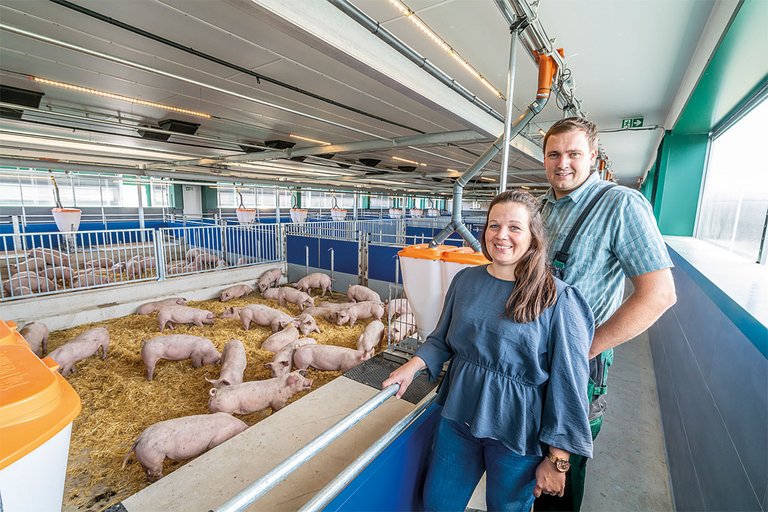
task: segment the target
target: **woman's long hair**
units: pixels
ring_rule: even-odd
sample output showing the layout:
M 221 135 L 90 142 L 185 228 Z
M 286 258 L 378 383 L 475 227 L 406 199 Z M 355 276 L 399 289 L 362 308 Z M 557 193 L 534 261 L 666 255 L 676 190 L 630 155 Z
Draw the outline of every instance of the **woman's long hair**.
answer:
M 528 323 L 539 317 L 544 310 L 556 302 L 556 289 L 554 279 L 549 269 L 548 260 L 548 247 L 538 203 L 532 195 L 522 190 L 508 190 L 497 195 L 492 201 L 489 206 L 485 225 L 482 232 L 481 244 L 483 254 L 488 260 L 492 259 L 485 245 L 486 231 L 491 210 L 496 204 L 505 203 L 516 203 L 525 206 L 529 213 L 531 238 L 530 247 L 518 262 L 515 268 L 515 275 L 516 285 L 506 303 L 506 315 L 519 323 Z

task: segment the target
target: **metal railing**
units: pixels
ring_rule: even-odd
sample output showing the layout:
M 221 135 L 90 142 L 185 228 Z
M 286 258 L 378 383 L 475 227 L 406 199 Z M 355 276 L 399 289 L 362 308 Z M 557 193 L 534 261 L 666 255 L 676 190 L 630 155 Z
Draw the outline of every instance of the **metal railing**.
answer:
M 167 228 L 35 233 L 17 233 L 0 235 L 0 300 L 23 298 L 165 278 L 227 268 L 240 267 L 282 260 L 280 226 L 272 224 L 240 225 L 214 225 Z
M 323 450 L 333 441 L 349 430 L 396 393 L 399 388 L 399 384 L 394 384 L 381 391 L 293 454 L 259 479 L 254 482 L 220 506 L 216 508 L 214 512 L 231 512 L 243 510 L 266 493 Z
M 363 234 L 372 234 L 405 235 L 405 220 L 384 220 L 361 220 L 312 222 L 303 224 L 293 223 L 285 225 L 287 235 L 311 236 L 327 238 L 351 240 L 356 240 Z

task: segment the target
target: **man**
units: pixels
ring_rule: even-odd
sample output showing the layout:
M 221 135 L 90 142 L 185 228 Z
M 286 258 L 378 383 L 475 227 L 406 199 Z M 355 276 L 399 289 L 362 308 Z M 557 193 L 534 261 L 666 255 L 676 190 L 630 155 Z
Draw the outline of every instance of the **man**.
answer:
M 613 359 L 613 348 L 641 334 L 677 301 L 671 270 L 672 264 L 648 202 L 638 191 L 615 185 L 600 198 L 580 228 L 571 245 L 561 279 L 579 289 L 592 309 L 597 327 L 590 351 L 590 422 L 593 440 L 600 431 L 605 402 L 607 370 Z M 597 127 L 586 119 L 573 117 L 560 120 L 550 127 L 544 139 L 544 163 L 550 188 L 542 199 L 542 214 L 547 230 L 550 246 L 550 260 L 562 248 L 564 241 L 579 215 L 596 194 L 611 183 L 600 179 L 598 172 L 592 171 L 597 155 Z M 535 501 L 534 510 L 579 510 L 583 496 L 586 471 L 586 458 L 571 456 L 564 497 L 543 495 Z M 622 303 L 625 276 L 633 283 L 633 293 Z

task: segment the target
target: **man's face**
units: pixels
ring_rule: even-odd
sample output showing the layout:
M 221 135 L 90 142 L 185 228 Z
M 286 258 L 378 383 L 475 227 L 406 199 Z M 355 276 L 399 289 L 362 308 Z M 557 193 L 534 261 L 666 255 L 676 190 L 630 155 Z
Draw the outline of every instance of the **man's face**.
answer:
M 590 174 L 590 168 L 595 162 L 597 154 L 597 149 L 590 149 L 586 135 L 582 130 L 574 130 L 549 136 L 544 153 L 544 160 L 547 178 L 554 191 L 556 199 L 563 197 L 581 186 Z

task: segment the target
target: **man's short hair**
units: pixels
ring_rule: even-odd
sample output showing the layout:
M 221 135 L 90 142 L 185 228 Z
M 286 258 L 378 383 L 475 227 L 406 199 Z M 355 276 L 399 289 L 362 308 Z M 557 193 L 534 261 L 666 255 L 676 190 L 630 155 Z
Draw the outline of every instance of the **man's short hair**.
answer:
M 590 150 L 597 149 L 598 132 L 597 127 L 594 123 L 584 118 L 578 117 L 568 117 L 555 122 L 548 130 L 544 137 L 543 144 L 543 148 L 546 153 L 546 145 L 550 136 L 577 130 L 583 131 L 586 135 Z

